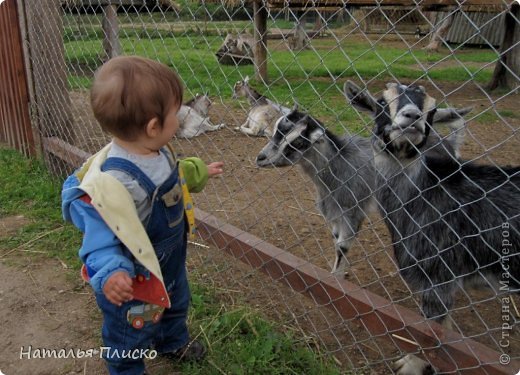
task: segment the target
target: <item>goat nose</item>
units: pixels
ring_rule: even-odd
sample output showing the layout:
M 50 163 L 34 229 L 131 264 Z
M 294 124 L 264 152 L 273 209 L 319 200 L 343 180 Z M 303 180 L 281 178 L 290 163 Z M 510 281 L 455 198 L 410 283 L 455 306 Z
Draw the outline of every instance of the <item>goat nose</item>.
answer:
M 267 158 L 266 154 L 262 153 L 259 153 L 257 156 L 257 162 L 260 161 L 262 161 L 266 159 Z
M 419 110 L 415 109 L 409 109 L 402 112 L 403 116 L 410 119 L 414 121 L 418 120 L 421 116 L 421 112 Z

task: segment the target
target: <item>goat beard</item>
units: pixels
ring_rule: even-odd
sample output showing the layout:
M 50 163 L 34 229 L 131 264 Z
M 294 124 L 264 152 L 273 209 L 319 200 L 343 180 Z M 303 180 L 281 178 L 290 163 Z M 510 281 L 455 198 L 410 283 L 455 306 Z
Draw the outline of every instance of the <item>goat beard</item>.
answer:
M 426 124 L 426 134 L 416 130 L 412 132 L 404 130 L 397 130 L 393 129 L 389 126 L 385 128 L 382 135 L 378 136 L 375 144 L 380 150 L 393 155 L 399 159 L 407 159 L 415 157 L 419 152 L 419 151 L 426 143 L 429 132 L 429 124 Z

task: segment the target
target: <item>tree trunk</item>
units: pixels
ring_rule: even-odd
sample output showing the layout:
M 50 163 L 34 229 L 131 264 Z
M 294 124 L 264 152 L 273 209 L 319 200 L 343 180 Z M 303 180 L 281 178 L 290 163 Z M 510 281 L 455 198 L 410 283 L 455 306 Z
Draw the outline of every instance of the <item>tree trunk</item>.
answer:
M 491 82 L 487 86 L 489 90 L 493 90 L 497 88 L 503 88 L 511 90 L 518 90 L 520 86 L 520 25 L 519 21 L 520 13 L 520 5 L 517 3 L 513 3 L 509 11 L 504 16 L 504 38 L 502 42 L 499 60 L 497 61 Z
M 254 16 L 254 23 L 255 27 L 254 36 L 254 58 L 257 78 L 266 83 L 268 79 L 267 70 L 267 11 L 266 7 L 261 0 L 253 2 Z
M 456 13 L 451 13 L 446 17 L 442 23 L 431 35 L 431 39 L 429 43 L 425 48 L 428 52 L 437 52 L 440 45 L 443 41 L 447 35 L 452 25 Z

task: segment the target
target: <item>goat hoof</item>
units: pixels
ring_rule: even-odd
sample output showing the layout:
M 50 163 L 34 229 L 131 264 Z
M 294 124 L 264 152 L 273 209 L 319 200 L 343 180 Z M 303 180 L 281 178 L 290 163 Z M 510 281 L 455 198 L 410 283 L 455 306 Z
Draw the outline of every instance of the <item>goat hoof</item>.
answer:
M 404 357 L 393 363 L 392 364 L 392 370 L 398 375 L 432 375 L 436 374 L 436 373 L 432 366 L 427 362 L 414 355 L 409 354 Z
M 344 266 L 342 267 L 335 267 L 331 270 L 331 274 L 340 279 L 348 279 L 350 276 L 349 271 L 345 269 L 346 267 Z

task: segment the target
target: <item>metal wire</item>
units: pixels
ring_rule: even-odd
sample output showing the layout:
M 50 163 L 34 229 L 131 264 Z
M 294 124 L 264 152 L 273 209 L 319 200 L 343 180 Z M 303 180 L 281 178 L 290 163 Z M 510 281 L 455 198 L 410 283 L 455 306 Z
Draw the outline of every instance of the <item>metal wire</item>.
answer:
M 343 83 L 349 78 L 376 93 L 388 82 L 424 85 L 440 106 L 475 107 L 467 118 L 465 139 L 462 151 L 462 159 L 495 166 L 520 165 L 518 129 L 520 125 L 517 104 L 520 78 L 509 68 L 515 86 L 490 93 L 484 87 L 501 55 L 491 31 L 501 32 L 504 6 L 485 13 L 465 10 L 461 5 L 433 15 L 424 11 L 419 1 L 415 6 L 354 8 L 346 2 L 342 6 L 295 8 L 286 1 L 280 9 L 268 9 L 267 57 L 269 81 L 254 80 L 255 65 L 221 65 L 215 55 L 228 33 L 254 33 L 252 22 L 255 16 L 252 5 L 246 2 L 158 2 L 152 8 L 135 1 L 117 8 L 118 39 L 122 54 L 137 54 L 161 61 L 178 71 L 185 85 L 187 99 L 198 93 L 208 93 L 213 102 L 208 116 L 213 124 L 225 123 L 227 128 L 188 139 L 175 139 L 173 143 L 180 155 L 196 155 L 207 161 L 223 160 L 227 164 L 224 178 L 210 181 L 204 192 L 194 197 L 198 207 L 237 227 L 297 256 L 307 263 L 330 270 L 336 253 L 332 231 L 315 206 L 316 190 L 310 178 L 297 167 L 259 169 L 254 159 L 269 139 L 245 135 L 234 129 L 244 123 L 251 106 L 245 99 L 232 99 L 234 83 L 253 76 L 251 86 L 272 101 L 290 108 L 295 102 L 336 135 L 372 137 L 373 120 L 353 109 L 343 95 Z M 240 290 L 244 297 L 302 334 L 311 347 L 317 345 L 349 369 L 382 373 L 390 371 L 391 363 L 406 354 L 400 349 L 402 338 L 392 336 L 392 327 L 380 334 L 373 334 L 359 322 L 369 313 L 360 311 L 356 319 L 344 320 L 336 309 L 327 309 L 320 300 L 311 301 L 289 290 L 217 251 L 194 248 L 191 252 L 192 262 L 228 287 Z M 51 87 L 66 87 L 66 93 L 49 91 L 45 97 L 54 98 L 46 110 L 34 109 L 33 119 L 40 124 L 47 115 L 58 128 L 40 127 L 40 138 L 65 135 L 67 142 L 89 153 L 94 153 L 111 139 L 100 130 L 91 112 L 88 91 L 94 72 L 105 61 L 103 20 L 108 8 L 95 1 L 77 1 L 63 6 L 54 23 L 29 24 L 31 43 L 39 43 L 38 35 L 63 34 L 64 70 L 47 75 L 34 68 L 33 84 L 36 91 Z M 369 290 L 388 300 L 388 306 L 398 303 L 420 314 L 419 293 L 401 279 L 393 253 L 393 244 L 384 220 L 386 212 L 368 213 L 348 253 L 347 279 L 363 290 Z M 450 314 L 456 331 L 516 360 L 520 359 L 519 317 L 512 309 L 506 314 L 513 327 L 508 347 L 501 346 L 502 321 L 500 301 L 489 286 L 475 291 L 461 289 Z M 424 50 L 436 28 L 450 15 L 455 19 L 450 34 L 442 41 L 439 51 L 428 52 Z M 303 24 L 310 41 L 300 49 L 291 49 L 297 24 Z M 45 59 L 32 52 L 29 63 L 34 67 L 45 63 Z M 460 204 L 459 208 L 466 221 L 478 227 Z M 55 169 L 63 174 L 70 171 L 70 167 L 56 164 Z M 44 44 L 40 51 L 54 50 L 57 46 Z M 41 11 L 28 4 L 25 13 Z M 423 34 L 414 35 L 418 24 Z M 67 81 L 57 84 L 51 82 L 62 78 Z M 42 38 L 40 43 L 49 43 L 50 38 Z M 353 207 L 340 207 L 345 213 Z

